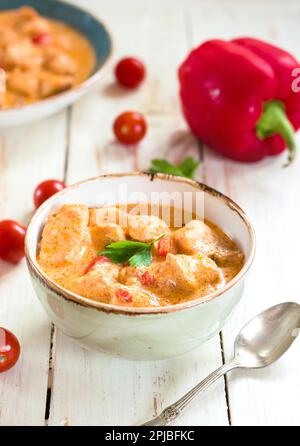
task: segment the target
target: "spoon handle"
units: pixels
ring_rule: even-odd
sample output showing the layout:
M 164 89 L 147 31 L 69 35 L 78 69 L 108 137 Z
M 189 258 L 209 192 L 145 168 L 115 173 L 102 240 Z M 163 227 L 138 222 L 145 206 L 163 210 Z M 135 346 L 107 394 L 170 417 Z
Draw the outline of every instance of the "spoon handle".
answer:
M 226 373 L 231 370 L 240 366 L 238 362 L 234 359 L 230 362 L 225 364 L 213 372 L 193 388 L 181 398 L 177 401 L 163 410 L 161 414 L 157 417 L 143 424 L 143 426 L 164 426 L 168 425 L 180 416 L 183 411 L 201 392 L 205 390 L 218 379 Z

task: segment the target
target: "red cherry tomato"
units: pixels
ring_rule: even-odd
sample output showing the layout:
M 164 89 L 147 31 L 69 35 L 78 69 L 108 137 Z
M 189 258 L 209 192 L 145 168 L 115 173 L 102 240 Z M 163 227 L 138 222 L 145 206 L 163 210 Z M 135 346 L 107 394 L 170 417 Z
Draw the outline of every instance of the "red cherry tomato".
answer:
M 49 45 L 52 41 L 53 40 L 51 35 L 47 33 L 41 33 L 39 34 L 38 34 L 32 38 L 32 42 L 35 44 L 40 45 Z
M 157 248 L 158 255 L 162 257 L 166 257 L 169 252 L 170 252 L 171 248 L 171 241 L 170 237 L 166 236 L 159 240 Z
M 8 330 L 0 327 L 0 373 L 8 370 L 14 366 L 18 359 L 20 355 L 20 345 L 15 335 Z
M 128 111 L 130 112 L 125 112 L 119 115 L 114 122 L 113 127 L 114 132 L 117 139 L 122 143 L 127 145 L 134 144 L 138 143 L 146 134 L 147 126 L 146 122 L 144 118 L 140 113 L 136 112 Z
M 132 297 L 130 293 L 126 290 L 121 288 L 116 291 L 116 297 L 118 298 L 119 302 L 123 304 L 127 303 L 131 303 L 132 301 Z
M 37 209 L 44 201 L 45 201 L 53 195 L 58 192 L 62 190 L 66 187 L 65 183 L 59 180 L 46 180 L 38 185 L 35 190 L 34 193 L 34 204 Z
M 142 274 L 140 279 L 142 284 L 142 285 L 147 286 L 154 286 L 155 284 L 155 280 L 154 276 L 147 271 Z
M 12 220 L 2 220 L 0 223 L 0 257 L 1 259 L 14 264 L 18 263 L 24 256 L 24 243 L 26 228 L 16 222 Z
M 98 256 L 92 260 L 87 267 L 84 272 L 84 274 L 86 274 L 94 268 L 94 266 L 100 263 L 102 263 L 111 262 L 109 258 L 105 256 Z
M 116 66 L 115 71 L 115 75 L 119 83 L 123 86 L 129 88 L 135 88 L 144 80 L 146 71 L 143 63 L 139 60 L 135 58 L 131 57 L 127 57 L 119 61 L 119 62 Z

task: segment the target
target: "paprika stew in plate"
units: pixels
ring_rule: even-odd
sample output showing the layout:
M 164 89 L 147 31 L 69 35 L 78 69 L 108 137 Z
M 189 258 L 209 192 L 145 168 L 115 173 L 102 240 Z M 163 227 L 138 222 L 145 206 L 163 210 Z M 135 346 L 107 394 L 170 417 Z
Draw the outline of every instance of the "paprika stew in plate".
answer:
M 17 10 L 11 10 L 0 12 L 0 67 L 5 71 L 6 91 L 0 94 L 0 110 L 18 107 L 35 102 L 72 88 L 78 85 L 90 76 L 95 65 L 96 58 L 92 47 L 85 36 L 64 23 L 43 17 L 31 7 L 23 7 Z

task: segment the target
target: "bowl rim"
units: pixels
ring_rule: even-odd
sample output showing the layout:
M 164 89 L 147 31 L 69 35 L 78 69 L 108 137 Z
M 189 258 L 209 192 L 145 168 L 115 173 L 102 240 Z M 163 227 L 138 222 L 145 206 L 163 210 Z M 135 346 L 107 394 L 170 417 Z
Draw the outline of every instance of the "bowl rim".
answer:
M 115 42 L 112 33 L 104 20 L 97 17 L 94 13 L 89 10 L 68 2 L 61 0 L 55 0 L 57 3 L 61 3 L 69 6 L 79 11 L 84 14 L 88 14 L 103 27 L 104 30 L 107 34 L 110 41 L 110 49 L 102 65 L 86 79 L 79 84 L 65 91 L 63 91 L 47 98 L 42 99 L 32 103 L 6 109 L 0 110 L 0 117 L 5 115 L 7 116 L 16 114 L 25 111 L 36 110 L 40 107 L 45 105 L 46 106 L 56 100 L 71 98 L 73 95 L 90 88 L 107 72 L 115 52 Z M 63 23 L 65 23 L 63 19 L 59 20 Z M 91 42 L 89 41 L 91 46 L 94 48 Z M 82 33 L 87 38 L 86 34 Z
M 171 313 L 189 309 L 212 301 L 218 297 L 222 297 L 225 293 L 236 285 L 247 273 L 254 259 L 256 248 L 256 238 L 254 228 L 242 208 L 226 195 L 203 183 L 198 181 L 176 176 L 164 174 L 139 171 L 104 174 L 94 177 L 72 184 L 48 199 L 33 213 L 27 228 L 25 239 L 25 256 L 29 270 L 44 286 L 57 294 L 64 299 L 88 308 L 106 312 L 127 315 L 139 315 L 162 314 Z M 142 176 L 152 181 L 156 179 L 181 183 L 185 183 L 211 195 L 220 198 L 229 208 L 237 213 L 247 228 L 251 244 L 251 248 L 248 258 L 239 273 L 221 289 L 203 297 L 181 303 L 159 307 L 131 307 L 121 306 L 95 301 L 79 295 L 68 290 L 59 285 L 49 278 L 39 266 L 36 260 L 30 255 L 30 246 L 31 230 L 39 216 L 45 209 L 55 203 L 58 198 L 66 193 L 70 190 L 76 189 L 85 184 L 101 181 L 110 178 L 132 177 L 134 176 Z

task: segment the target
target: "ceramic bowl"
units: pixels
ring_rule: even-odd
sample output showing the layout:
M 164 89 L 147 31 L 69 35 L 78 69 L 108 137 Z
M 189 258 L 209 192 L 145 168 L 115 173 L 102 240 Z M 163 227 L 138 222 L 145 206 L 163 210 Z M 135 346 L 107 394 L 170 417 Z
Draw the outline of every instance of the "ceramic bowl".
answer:
M 53 19 L 61 21 L 75 28 L 88 38 L 96 54 L 96 65 L 92 74 L 89 78 L 76 87 L 51 97 L 32 104 L 6 110 L 0 110 L 0 128 L 15 126 L 31 122 L 48 116 L 72 104 L 85 94 L 95 87 L 105 72 L 111 59 L 112 51 L 112 38 L 110 33 L 104 24 L 97 18 L 90 13 L 74 5 L 57 0 L 0 0 L 0 11 L 10 9 L 16 9 L 22 6 L 30 6 L 36 9 L 40 14 Z
M 126 173 L 105 175 L 76 184 L 69 187 L 47 200 L 35 213 L 27 229 L 25 248 L 28 267 L 36 294 L 51 320 L 66 334 L 86 348 L 134 359 L 160 359 L 182 354 L 196 347 L 219 332 L 231 315 L 241 298 L 246 274 L 253 260 L 255 248 L 255 238 L 253 229 L 248 219 L 240 207 L 227 197 L 205 185 L 191 180 L 159 174 L 155 175 L 143 173 Z M 166 200 L 176 192 L 176 208 L 183 206 L 181 198 L 185 198 L 184 209 L 189 212 L 199 202 L 206 218 L 216 224 L 235 240 L 245 254 L 245 264 L 237 276 L 222 289 L 206 297 L 176 305 L 152 308 L 132 308 L 95 302 L 68 291 L 56 284 L 45 275 L 37 263 L 36 258 L 37 248 L 46 217 L 65 203 L 84 204 L 90 207 L 110 204 L 143 203 L 152 200 L 158 194 Z

